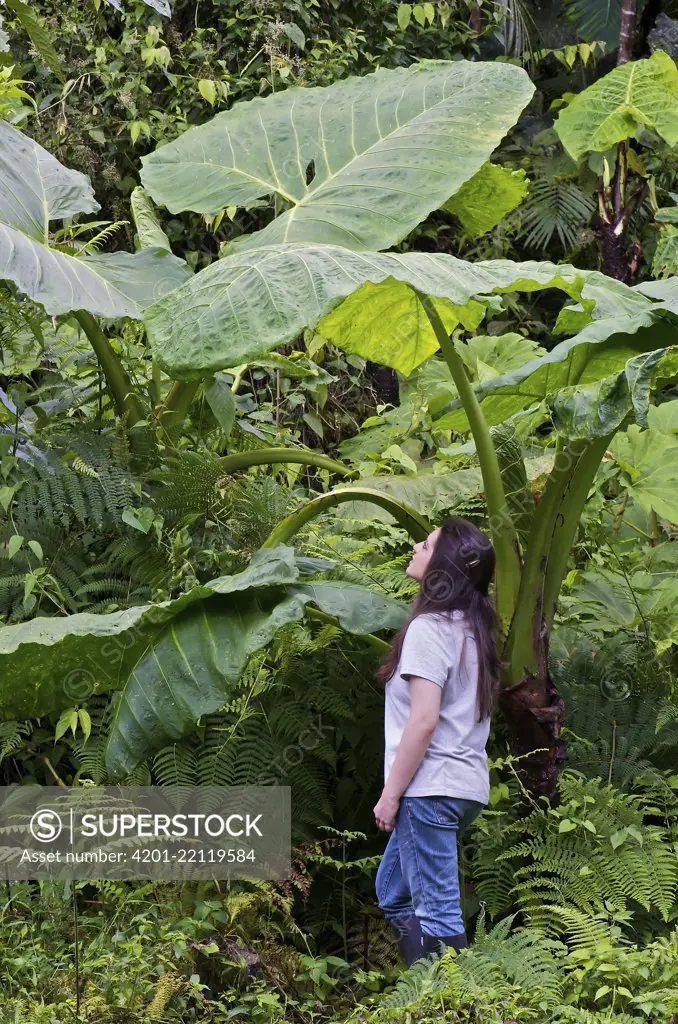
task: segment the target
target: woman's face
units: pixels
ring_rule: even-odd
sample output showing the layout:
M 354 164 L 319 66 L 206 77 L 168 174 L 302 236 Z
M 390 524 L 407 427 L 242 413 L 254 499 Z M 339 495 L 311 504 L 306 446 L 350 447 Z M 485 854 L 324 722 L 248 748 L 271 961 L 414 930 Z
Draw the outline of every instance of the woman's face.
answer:
M 406 574 L 415 579 L 422 580 L 427 570 L 440 530 L 441 529 L 437 528 L 431 532 L 425 540 L 414 544 L 413 555 L 406 569 Z

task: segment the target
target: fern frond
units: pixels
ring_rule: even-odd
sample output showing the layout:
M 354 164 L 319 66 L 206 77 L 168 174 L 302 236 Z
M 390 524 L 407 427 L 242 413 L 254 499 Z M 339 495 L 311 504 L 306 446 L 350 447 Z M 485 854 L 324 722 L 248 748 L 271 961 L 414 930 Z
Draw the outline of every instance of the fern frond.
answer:
M 581 228 L 589 222 L 595 210 L 595 204 L 592 198 L 572 181 L 551 180 L 537 177 L 533 181 L 530 193 L 520 208 L 523 216 L 523 230 L 519 237 L 523 238 L 526 246 L 541 250 L 547 249 L 555 234 L 560 242 L 565 252 L 574 246 Z
M 31 735 L 33 724 L 29 721 L 8 721 L 0 723 L 0 763 L 10 756 L 18 751 L 22 746 L 26 737 Z
M 102 229 L 92 238 L 83 243 L 79 247 L 79 256 L 98 252 L 105 244 L 109 242 L 115 233 L 122 227 L 130 223 L 126 220 L 122 220 L 111 223 Z

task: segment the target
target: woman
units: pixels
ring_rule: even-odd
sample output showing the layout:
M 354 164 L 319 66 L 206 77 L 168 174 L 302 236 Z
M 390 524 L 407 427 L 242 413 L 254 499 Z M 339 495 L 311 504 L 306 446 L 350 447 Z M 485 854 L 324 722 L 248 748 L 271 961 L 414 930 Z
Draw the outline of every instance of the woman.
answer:
M 448 944 L 459 950 L 468 944 L 461 913 L 456 838 L 466 830 L 489 801 L 489 776 L 485 749 L 497 690 L 499 663 L 495 640 L 496 618 L 488 593 L 495 566 L 494 550 L 485 535 L 466 519 L 450 518 L 416 545 L 406 573 L 421 583 L 407 623 L 400 630 L 378 673 L 385 684 L 385 737 L 384 788 L 374 811 L 378 829 L 392 832 L 376 877 L 378 904 L 399 935 L 401 952 L 407 964 Z

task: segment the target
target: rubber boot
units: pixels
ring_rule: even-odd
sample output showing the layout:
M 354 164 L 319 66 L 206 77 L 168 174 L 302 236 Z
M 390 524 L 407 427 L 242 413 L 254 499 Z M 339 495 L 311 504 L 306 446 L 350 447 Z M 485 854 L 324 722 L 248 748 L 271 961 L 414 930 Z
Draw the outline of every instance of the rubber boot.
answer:
M 419 919 L 416 915 L 409 915 L 390 919 L 390 923 L 398 935 L 401 954 L 408 967 L 417 960 L 424 956 L 421 927 Z
M 456 934 L 441 936 L 433 936 L 424 933 L 422 937 L 424 954 L 428 956 L 432 953 L 440 954 L 444 951 L 441 948 L 441 942 L 445 946 L 451 946 L 458 951 L 468 946 L 467 936 L 465 931 Z

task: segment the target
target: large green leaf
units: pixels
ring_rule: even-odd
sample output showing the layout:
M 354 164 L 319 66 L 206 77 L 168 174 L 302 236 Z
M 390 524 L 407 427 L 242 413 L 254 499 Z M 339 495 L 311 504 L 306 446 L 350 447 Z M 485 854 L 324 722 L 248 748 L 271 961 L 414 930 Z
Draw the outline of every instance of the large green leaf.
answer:
M 2 223 L 42 243 L 46 242 L 50 221 L 83 213 L 92 213 L 99 209 L 88 178 L 80 172 L 65 168 L 50 154 L 35 142 L 4 121 L 0 121 L 0 216 Z
M 378 285 L 369 281 L 350 295 L 317 325 L 319 333 L 346 351 L 389 365 L 408 375 L 434 353 L 439 347 L 435 334 L 421 302 L 413 288 L 403 281 L 388 278 Z M 434 305 L 446 329 L 450 332 L 461 323 L 468 330 L 474 330 L 483 318 L 486 309 L 483 305 L 470 299 L 463 305 L 448 300 L 433 299 Z
M 0 280 L 11 280 L 21 292 L 43 305 L 48 314 L 57 315 L 81 309 L 106 317 L 130 316 L 138 318 L 145 307 L 165 295 L 192 275 L 186 264 L 162 249 L 152 248 L 136 254 L 123 253 L 79 256 L 49 246 L 49 222 L 98 210 L 88 179 L 79 172 L 67 169 L 39 145 L 5 122 L 0 120 Z
M 623 473 L 622 482 L 632 498 L 648 511 L 652 511 L 678 525 L 678 438 L 673 434 L 667 434 L 653 428 L 642 430 L 633 423 L 624 433 L 617 434 L 611 443 L 611 450 Z
M 31 718 L 74 705 L 92 693 L 123 688 L 107 745 L 107 766 L 113 775 L 126 775 L 140 759 L 187 733 L 201 715 L 222 707 L 252 653 L 266 644 L 281 625 L 301 618 L 308 602 L 337 618 L 344 629 L 357 634 L 402 625 L 407 608 L 380 593 L 345 583 L 304 581 L 299 574 L 306 567 L 289 546 L 282 545 L 257 552 L 246 570 L 202 584 L 173 600 L 103 615 L 82 613 L 62 618 L 37 618 L 18 625 L 0 628 L 0 719 Z
M 494 227 L 525 198 L 529 190 L 529 183 L 524 170 L 512 171 L 505 167 L 487 161 L 473 177 L 462 185 L 458 192 L 444 204 L 443 209 L 457 216 L 465 230 L 474 237 L 482 236 Z
M 598 0 L 565 0 L 565 10 L 568 17 L 575 25 L 578 38 L 592 43 L 601 42 L 606 45 L 607 52 L 611 52 L 618 46 L 623 0 L 607 0 L 603 3 Z M 639 1 L 638 10 L 643 1 Z
M 251 654 L 266 645 L 281 626 L 302 618 L 303 606 L 297 598 L 263 593 L 240 595 L 236 602 L 231 598 L 216 598 L 192 608 L 166 628 L 132 670 L 115 712 L 106 749 L 106 768 L 113 777 L 124 776 L 144 757 L 179 739 L 189 731 L 201 715 L 214 712 L 228 702 L 229 688 L 235 686 Z
M 415 253 L 358 253 L 335 246 L 290 244 L 263 248 L 224 257 L 148 309 L 144 317 L 151 345 L 160 363 L 174 379 L 200 378 L 217 370 L 252 361 L 277 346 L 292 340 L 304 327 L 317 325 L 334 307 L 368 281 L 376 285 L 391 277 L 423 289 L 462 308 L 484 284 L 489 292 L 495 280 L 470 264 L 450 256 Z M 341 333 L 350 346 L 355 332 L 365 353 L 374 338 L 374 358 L 408 372 L 432 352 L 426 324 L 417 299 L 413 317 L 394 323 L 384 321 Z M 368 320 L 372 317 L 369 302 L 375 296 L 371 289 L 360 304 L 360 311 Z M 389 343 L 389 327 L 400 330 L 399 344 L 384 352 Z M 395 317 L 399 316 L 401 292 L 392 306 Z M 384 316 L 389 308 L 388 297 L 384 301 Z
M 577 95 L 568 106 L 562 109 L 554 127 L 564 147 L 575 160 L 590 152 L 604 152 L 620 141 L 633 137 L 640 126 L 652 127 L 671 147 L 678 142 L 678 70 L 673 60 L 663 51 L 657 50 L 650 58 L 621 65 Z
M 500 423 L 521 410 L 538 403 L 565 388 L 592 386 L 623 369 L 629 360 L 636 356 L 675 344 L 677 334 L 674 324 L 655 319 L 655 307 L 649 302 L 646 312 L 641 315 L 610 317 L 592 322 L 575 336 L 560 343 L 548 353 L 525 364 L 517 370 L 489 379 L 474 388 L 482 403 L 483 414 L 490 425 Z M 436 420 L 437 426 L 464 432 L 470 428 L 465 413 L 457 399 L 442 409 Z M 588 399 L 595 397 L 592 390 Z
M 580 630 L 582 621 L 588 629 L 598 634 L 643 631 L 650 627 L 652 638 L 660 653 L 678 642 L 678 581 L 673 574 L 640 570 L 630 573 L 603 568 L 575 572 L 562 600 L 563 618 L 567 615 Z
M 563 388 L 547 399 L 556 430 L 569 438 L 591 439 L 604 436 L 618 429 L 631 411 L 635 409 L 637 422 L 646 427 L 651 383 L 658 365 L 667 355 L 667 350 L 660 349 L 632 357 L 626 364 L 623 370 L 588 385 Z
M 659 278 L 675 275 L 678 271 L 678 226 L 671 224 L 662 224 L 660 228 L 651 269 L 652 275 Z
M 166 625 L 195 603 L 213 597 L 268 586 L 279 586 L 297 581 L 299 575 L 292 549 L 281 547 L 253 557 L 251 564 L 241 573 L 216 579 L 168 601 L 141 605 L 103 615 L 85 612 L 63 617 L 37 617 L 19 624 L 0 627 L 0 719 L 28 718 L 72 705 L 79 689 L 103 692 L 123 686 L 136 662 Z
M 523 70 L 510 65 L 491 63 L 427 61 L 405 68 L 379 71 L 362 77 L 348 77 L 322 89 L 293 87 L 267 97 L 242 102 L 142 159 L 142 183 L 154 200 L 175 213 L 185 210 L 214 215 L 228 206 L 247 207 L 262 197 L 275 195 L 289 207 L 264 229 L 238 240 L 238 249 L 290 242 L 324 242 L 358 250 L 379 250 L 393 246 L 477 172 L 518 117 L 535 89 Z
M 597 272 L 539 262 L 514 263 L 504 259 L 473 264 L 445 254 L 409 253 L 358 253 L 337 246 L 292 244 L 285 246 L 272 246 L 227 256 L 214 263 L 146 311 L 144 318 L 155 357 L 173 379 L 197 379 L 218 370 L 252 361 L 276 346 L 292 341 L 304 327 L 315 327 L 339 346 L 408 373 L 433 352 L 430 327 L 419 301 L 389 278 L 449 302 L 441 306 L 448 326 L 457 319 L 472 327 L 479 322 L 478 302 L 489 303 L 492 293 L 559 288 L 581 306 L 573 315 L 578 323 L 586 323 L 592 315 L 613 310 L 623 328 L 632 313 L 645 314 L 645 322 L 651 322 L 652 301 L 643 294 Z M 350 296 L 347 312 L 331 312 Z
M 106 750 L 106 765 L 111 775 L 124 776 L 144 757 L 186 734 L 201 716 L 216 711 L 228 701 L 231 688 L 236 684 L 251 654 L 267 644 L 282 625 L 303 618 L 306 604 L 313 603 L 326 613 L 337 617 L 343 628 L 357 634 L 385 628 L 398 628 L 406 618 L 407 608 L 387 596 L 352 584 L 323 582 L 260 590 L 228 598 L 220 596 L 200 603 L 169 624 L 133 670 L 116 709 Z

